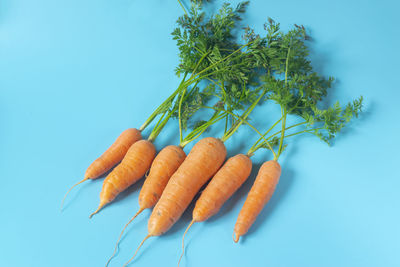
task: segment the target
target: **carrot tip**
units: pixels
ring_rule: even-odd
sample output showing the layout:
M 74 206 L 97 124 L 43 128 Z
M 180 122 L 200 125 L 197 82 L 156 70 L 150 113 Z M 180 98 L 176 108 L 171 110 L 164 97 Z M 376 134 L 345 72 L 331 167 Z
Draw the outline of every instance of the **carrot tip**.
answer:
M 233 241 L 236 243 L 238 243 L 240 236 L 241 235 L 237 235 L 234 231 L 233 236 Z
M 184 239 L 186 235 L 186 234 L 191 227 L 196 221 L 193 218 L 192 220 L 186 229 L 183 235 L 182 240 L 182 253 L 179 259 L 178 263 L 178 267 L 180 266 L 180 263 L 184 255 L 185 250 L 184 243 Z
M 91 214 L 90 213 L 89 219 L 91 219 L 93 215 L 97 214 L 102 208 L 104 205 L 100 204 L 98 208 Z
M 85 176 L 84 179 L 73 185 L 66 193 L 63 198 L 60 209 L 60 212 L 62 212 L 64 203 L 65 200 L 70 191 L 76 186 L 80 184 L 89 179 L 89 177 Z
M 129 261 L 124 264 L 123 267 L 126 267 L 135 257 L 141 247 L 147 239 L 151 237 L 151 236 L 149 233 L 142 241 L 136 250 L 134 254 L 129 260 Z
M 120 235 L 116 243 L 113 254 L 112 255 L 109 259 L 106 264 L 106 267 L 107 267 L 116 254 L 118 249 L 119 243 L 125 230 L 132 221 L 144 210 L 144 208 L 140 208 L 137 212 L 124 227 L 120 234 Z

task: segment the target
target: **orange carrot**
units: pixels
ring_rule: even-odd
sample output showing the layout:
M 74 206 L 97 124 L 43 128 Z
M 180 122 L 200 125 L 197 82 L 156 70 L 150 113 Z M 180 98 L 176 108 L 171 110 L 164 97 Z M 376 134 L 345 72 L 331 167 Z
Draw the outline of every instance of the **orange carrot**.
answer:
M 153 162 L 151 167 L 150 172 L 144 183 L 139 195 L 139 203 L 140 209 L 145 209 L 154 207 L 159 199 L 166 186 L 168 182 L 171 177 L 186 158 L 186 155 L 182 148 L 178 146 L 170 145 L 161 150 Z
M 233 238 L 235 242 L 238 242 L 239 238 L 248 232 L 249 229 L 256 219 L 258 215 L 269 200 L 275 190 L 277 184 L 279 180 L 281 172 L 281 168 L 278 162 L 274 160 L 271 160 L 264 163 L 261 167 L 259 171 L 255 181 L 250 191 L 240 212 L 235 225 L 234 230 Z
M 193 213 L 193 221 L 198 222 L 205 221 L 218 212 L 222 206 L 244 182 L 250 175 L 252 167 L 252 163 L 249 157 L 243 154 L 239 154 L 228 159 L 221 169 L 217 172 L 200 196 L 196 203 Z
M 178 266 L 184 254 L 184 237 L 191 226 L 196 222 L 201 222 L 206 220 L 217 213 L 223 205 L 244 182 L 250 175 L 252 167 L 252 163 L 249 157 L 243 154 L 239 154 L 230 158 L 226 162 L 211 180 L 197 201 L 192 216 L 192 220 L 191 222 L 185 231 L 182 240 L 182 253 L 178 263 Z
M 211 137 L 207 137 L 196 143 L 184 161 L 170 179 L 159 200 L 153 210 L 148 223 L 148 234 L 139 246 L 133 256 L 124 266 L 133 260 L 138 251 L 145 240 L 152 236 L 157 236 L 161 235 L 170 229 L 175 222 L 179 219 L 198 191 L 218 170 L 226 158 L 226 150 L 225 146 L 221 140 Z
M 100 194 L 100 204 L 96 211 L 89 216 L 91 217 L 107 204 L 114 200 L 117 195 L 139 180 L 146 172 L 149 168 L 155 156 L 156 152 L 154 145 L 150 141 L 144 140 L 140 140 L 131 146 L 120 164 L 107 176 L 103 184 L 102 190 Z
M 83 182 L 89 179 L 96 179 L 109 170 L 122 160 L 131 145 L 141 139 L 142 139 L 141 133 L 138 129 L 131 128 L 122 132 L 121 134 L 111 146 L 98 158 L 88 167 L 84 176 L 84 179 L 72 186 L 67 192 L 63 198 L 61 208 L 62 208 L 65 199 L 68 194 L 74 187 Z
M 209 137 L 201 140 L 195 145 L 183 163 L 173 175 L 169 181 L 154 209 L 150 217 L 148 224 L 148 230 L 150 235 L 155 236 L 161 235 L 170 229 L 175 222 L 179 219 L 196 194 L 200 189 L 220 168 L 226 157 L 226 148 L 222 141 L 215 138 Z
M 151 166 L 149 174 L 146 179 L 143 185 L 139 195 L 139 210 L 130 220 L 124 227 L 116 243 L 113 255 L 111 256 L 106 265 L 106 267 L 115 255 L 117 251 L 119 242 L 124 232 L 127 227 L 142 211 L 146 209 L 151 208 L 156 204 L 160 197 L 170 178 L 182 163 L 185 159 L 186 155 L 182 148 L 179 146 L 170 145 L 162 149 L 155 158 Z

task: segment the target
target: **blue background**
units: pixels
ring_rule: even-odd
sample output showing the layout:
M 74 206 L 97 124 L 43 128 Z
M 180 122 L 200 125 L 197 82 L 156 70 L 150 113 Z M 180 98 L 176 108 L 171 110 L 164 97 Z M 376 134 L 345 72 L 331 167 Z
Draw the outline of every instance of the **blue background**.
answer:
M 69 186 L 82 178 L 86 167 L 110 145 L 121 131 L 129 127 L 139 127 L 150 113 L 179 83 L 173 71 L 178 62 L 176 45 L 169 35 L 182 11 L 177 1 L 93 0 L 2 0 L 0 14 L 0 238 L 0 266 L 103 266 L 123 225 L 138 208 L 137 199 L 142 180 L 90 221 L 87 216 L 97 207 L 102 179 L 88 182 L 72 192 L 61 214 L 59 208 L 62 197 Z M 283 168 L 281 180 L 272 199 L 246 237 L 238 244 L 233 243 L 231 235 L 236 218 L 260 164 L 271 157 L 267 152 L 260 152 L 253 158 L 254 170 L 249 180 L 226 204 L 220 214 L 206 222 L 194 225 L 187 236 L 187 250 L 181 266 L 400 266 L 400 239 L 399 110 L 399 21 L 397 1 L 269 1 L 253 0 L 249 8 L 246 23 L 261 31 L 263 22 L 270 16 L 287 28 L 294 23 L 306 25 L 313 37 L 312 56 L 317 71 L 339 78 L 329 99 L 348 101 L 362 94 L 365 99 L 365 113 L 338 137 L 332 148 L 311 136 L 301 136 L 291 141 L 280 162 Z M 180 253 L 181 236 L 191 217 L 190 209 L 165 236 L 147 240 L 133 266 L 175 266 Z M 111 266 L 119 266 L 128 259 L 146 234 L 149 211 L 145 211 L 131 226 Z M 246 151 L 257 137 L 249 130 L 244 128 L 227 143 L 229 155 Z M 175 121 L 156 142 L 157 148 L 178 143 Z M 253 115 L 253 120 L 271 123 L 263 111 Z M 271 117 L 278 110 L 270 110 Z

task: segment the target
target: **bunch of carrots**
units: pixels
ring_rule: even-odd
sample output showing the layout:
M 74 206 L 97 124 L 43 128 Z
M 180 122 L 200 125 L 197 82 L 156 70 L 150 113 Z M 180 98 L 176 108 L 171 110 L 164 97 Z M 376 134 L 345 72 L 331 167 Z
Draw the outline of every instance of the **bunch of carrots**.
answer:
M 361 112 L 362 97 L 349 103 L 344 107 L 337 103 L 323 110 L 320 106 L 332 85 L 334 78 L 324 78 L 314 71 L 308 56 L 307 35 L 304 27 L 296 25 L 287 32 L 281 31 L 278 23 L 270 19 L 264 24 L 265 36 L 258 35 L 249 27 L 243 28 L 241 42 L 237 36 L 248 2 L 242 2 L 236 7 L 224 3 L 218 13 L 212 15 L 204 13 L 204 3 L 192 0 L 190 9 L 177 21 L 177 27 L 172 34 L 178 45 L 180 61 L 175 73 L 183 79 L 170 96 L 154 111 L 139 129 L 126 129 L 109 148 L 88 167 L 83 180 L 74 185 L 66 194 L 63 201 L 72 188 L 87 180 L 96 179 L 112 169 L 104 180 L 98 208 L 92 213 L 91 217 L 114 200 L 116 196 L 145 176 L 145 180 L 139 195 L 139 206 L 137 212 L 122 230 L 108 265 L 117 252 L 118 244 L 127 226 L 145 209 L 153 209 L 148 222 L 148 233 L 126 265 L 132 261 L 142 245 L 148 238 L 166 233 L 179 219 L 202 187 L 206 185 L 195 204 L 191 221 L 183 235 L 181 260 L 184 253 L 184 237 L 195 222 L 202 222 L 217 214 L 223 205 L 242 185 L 250 175 L 252 168 L 251 157 L 261 148 L 271 153 L 272 159 L 263 163 L 242 207 L 233 230 L 233 241 L 238 242 L 240 237 L 245 235 L 273 194 L 280 178 L 281 168 L 279 158 L 287 146 L 287 138 L 301 134 L 311 134 L 329 143 L 343 127 Z M 227 159 L 227 150 L 224 143 L 243 125 L 250 127 L 259 138 L 245 153 L 235 155 Z M 270 125 L 262 125 L 266 130 L 262 133 L 249 120 L 251 114 L 259 105 L 280 105 L 281 115 Z M 179 144 L 166 146 L 158 152 L 153 143 L 172 117 L 179 123 Z M 186 156 L 185 146 L 194 141 L 214 125 L 224 130 L 220 138 L 208 137 L 199 140 Z M 204 116 L 209 116 L 207 120 L 196 120 L 196 115 L 201 110 Z M 152 124 L 152 128 L 147 139 L 143 139 L 143 133 Z M 273 116 L 266 113 L 265 118 L 269 120 Z M 290 124 L 288 118 L 295 123 Z

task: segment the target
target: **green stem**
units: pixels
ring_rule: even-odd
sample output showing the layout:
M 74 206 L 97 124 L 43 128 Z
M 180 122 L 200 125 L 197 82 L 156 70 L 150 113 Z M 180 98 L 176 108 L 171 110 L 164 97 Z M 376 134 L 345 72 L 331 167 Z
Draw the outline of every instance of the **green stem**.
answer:
M 178 112 L 179 129 L 180 138 L 180 142 L 184 141 L 183 140 L 182 126 L 181 109 L 182 104 L 185 94 L 187 90 L 187 88 L 185 88 L 182 93 L 179 103 Z
M 285 136 L 285 138 L 294 136 L 300 134 L 305 133 L 309 133 L 313 134 L 313 131 L 321 129 L 324 129 L 322 128 L 316 128 L 314 129 L 310 129 L 298 132 L 288 135 Z
M 275 152 L 271 146 L 267 139 L 265 139 L 261 133 L 251 124 L 247 121 L 245 120 L 241 117 L 231 112 L 226 110 L 222 110 L 222 111 L 227 113 L 234 117 L 235 117 L 242 122 L 246 124 L 250 127 L 257 133 L 261 136 L 262 136 L 265 142 L 269 148 L 272 152 L 274 156 L 275 159 L 276 157 L 276 156 Z M 203 106 L 201 107 L 206 108 L 212 109 L 219 110 L 219 109 L 213 107 Z M 221 139 L 223 142 L 226 141 Z M 247 154 L 250 156 L 251 156 L 251 154 Z
M 181 7 L 187 16 L 188 16 L 188 14 L 185 8 L 181 2 L 182 1 L 178 0 L 178 2 Z
M 228 127 L 228 121 L 229 117 L 227 116 L 226 115 L 225 123 L 224 134 L 226 134 Z
M 197 62 L 195 67 L 190 78 L 189 77 L 189 81 L 195 74 L 198 68 L 201 63 L 210 52 L 206 52 L 208 53 L 203 54 L 199 61 Z
M 288 72 L 289 59 L 290 53 L 290 48 L 289 46 L 286 59 L 285 74 L 285 85 L 287 84 Z
M 262 141 L 263 139 L 262 137 L 264 137 L 279 123 L 282 119 L 282 117 L 274 123 L 260 138 L 256 141 L 250 149 L 251 150 L 255 147 L 256 147 L 258 143 Z
M 153 142 L 157 137 L 168 121 L 171 116 L 172 116 L 173 112 L 169 112 L 168 116 L 165 118 L 163 122 L 161 122 L 158 128 L 154 129 L 153 130 L 148 138 L 148 141 Z
M 155 126 L 153 127 L 155 128 L 159 127 L 160 123 L 161 123 L 165 116 L 168 112 L 164 112 L 163 114 L 157 122 Z
M 157 108 L 150 116 L 145 122 L 139 129 L 141 131 L 142 131 L 159 115 L 163 109 L 165 109 L 167 105 L 169 105 L 175 97 L 180 91 L 181 90 L 181 86 L 183 85 L 188 74 L 187 72 L 186 72 L 180 84 L 176 90 Z
M 285 131 L 290 129 L 301 125 L 306 124 L 306 122 L 301 122 L 303 123 L 299 123 L 285 128 Z M 252 150 L 252 154 L 253 153 L 258 150 L 258 149 L 262 147 L 263 143 L 258 144 L 256 147 L 255 146 Z M 273 137 L 281 133 L 283 131 L 279 131 L 271 135 L 266 139 L 269 140 Z M 285 138 L 288 136 L 283 137 Z
M 278 156 L 277 160 L 278 159 L 282 151 L 284 136 L 286 125 L 286 120 L 287 114 L 284 108 L 281 107 L 281 111 L 283 119 L 282 124 L 281 136 L 279 146 L 278 152 Z
M 210 80 L 210 79 L 206 77 L 208 77 L 221 71 L 225 71 L 230 68 L 234 66 L 238 66 L 244 64 L 244 62 L 229 66 L 228 67 L 213 71 L 214 72 L 207 73 L 202 76 L 198 76 L 198 77 L 192 75 L 185 83 L 185 86 L 188 86 L 193 83 L 201 80 L 206 79 Z M 200 72 L 196 74 L 197 76 Z M 207 68 L 209 68 L 208 66 Z
M 262 136 L 265 142 L 273 154 L 274 156 L 274 160 L 277 160 L 277 156 L 275 152 L 270 144 L 267 139 L 265 139 L 262 135 L 256 128 L 246 121 L 245 122 L 247 125 L 248 123 L 248 127 L 249 126 L 260 135 Z M 248 156 L 250 156 L 253 154 L 248 154 Z
M 206 78 L 206 79 L 214 84 L 219 87 L 220 87 L 221 90 L 223 94 L 223 99 L 225 102 L 226 97 L 226 93 L 225 88 L 218 83 L 213 80 L 209 78 Z M 220 95 L 219 98 L 221 98 Z
M 151 138 L 152 136 L 152 142 L 156 138 L 167 123 L 176 110 L 180 108 L 182 103 L 180 101 L 177 108 L 176 104 L 173 109 L 169 111 L 168 110 L 168 115 L 160 124 L 160 122 L 155 126 L 150 134 Z M 189 93 L 190 96 L 190 94 L 196 87 L 198 83 L 198 81 L 197 81 Z M 185 96 L 184 95 L 183 93 L 183 100 L 181 95 L 181 98 L 182 102 L 185 101 L 188 96 L 189 95 Z M 181 131 L 181 120 L 178 113 L 180 127 L 179 125 Z M 187 91 L 187 87 L 184 87 L 184 92 L 186 92 Z
M 248 43 L 243 45 L 236 50 L 230 54 L 221 59 L 207 67 L 195 75 L 199 75 L 207 71 L 216 65 L 226 60 L 231 57 L 235 54 L 239 52 L 244 48 L 248 46 L 255 41 L 252 41 Z M 192 78 L 191 77 L 188 81 L 188 82 L 191 81 Z
M 179 92 L 180 88 L 178 87 L 160 106 L 156 109 L 138 130 L 143 131 L 160 113 L 165 106 L 172 101 Z
M 224 81 L 221 81 L 221 83 L 220 87 L 223 93 L 223 97 L 224 103 L 227 98 L 226 95 L 227 97 L 227 94 L 225 88 Z
M 198 73 L 194 74 L 201 62 L 207 55 L 209 52 L 204 54 L 195 67 L 194 71 L 193 71 L 191 76 L 186 82 L 185 79 L 188 73 L 186 71 L 185 75 L 177 89 L 173 93 L 173 94 L 164 101 L 151 115 L 140 128 L 139 130 L 142 131 L 156 118 L 167 105 L 169 105 L 176 96 L 176 95 L 180 93 L 182 89 L 187 88 L 191 84 L 195 82 L 199 81 L 219 71 L 214 71 L 210 73 L 204 74 L 203 76 L 199 76 L 221 62 L 231 57 L 245 47 L 251 44 L 253 41 L 242 46 L 233 52 L 222 59 L 218 61 L 207 67 Z M 153 129 L 152 133 L 150 134 L 149 139 L 154 140 L 161 130 L 165 125 L 171 116 L 171 110 L 165 120 L 161 124 L 159 129 Z
M 306 124 L 308 122 L 300 122 L 302 123 L 298 123 L 285 128 L 285 131 L 298 126 Z M 279 131 L 275 133 L 268 137 L 268 139 L 273 137 L 281 133 L 283 131 Z
M 193 80 L 190 84 L 189 82 L 189 81 L 194 75 L 197 69 L 208 53 L 205 53 L 200 59 L 197 63 L 188 81 L 185 81 L 186 77 L 187 77 L 188 73 L 186 72 L 180 84 L 175 92 L 154 112 L 153 113 L 151 117 L 154 117 L 150 120 L 146 121 L 146 123 L 140 129 L 147 127 L 148 124 L 157 116 L 159 112 L 165 105 L 173 100 L 177 94 L 179 94 L 182 90 L 186 91 L 189 85 L 193 83 L 195 83 L 194 89 L 197 85 L 197 84 L 200 80 L 201 79 L 195 80 Z M 170 118 L 173 112 L 175 112 L 175 109 L 169 111 L 169 115 L 166 118 L 162 125 L 154 127 L 153 130 L 150 135 L 153 141 L 159 133 L 166 124 Z M 184 94 L 182 94 L 179 105 L 179 119 L 180 137 L 182 137 L 181 120 L 180 116 L 181 114 L 181 105 L 183 100 Z M 159 130 L 158 127 L 162 127 Z
M 201 126 L 195 129 L 190 133 L 187 135 L 185 139 L 181 142 L 180 143 L 180 147 L 184 147 L 189 143 L 196 139 L 202 134 L 212 125 L 216 123 L 220 120 L 227 116 L 227 114 L 219 114 L 220 112 L 221 111 L 217 110 L 216 111 L 210 119 L 210 120 Z
M 240 126 L 246 119 L 262 98 L 266 93 L 268 91 L 264 90 L 257 99 L 244 113 L 241 118 L 243 118 L 237 123 L 233 124 L 226 134 L 225 133 L 221 139 L 224 142 L 230 138 L 237 130 Z M 234 113 L 230 113 L 231 115 Z M 228 112 L 227 110 L 226 112 Z
M 286 108 L 281 106 L 281 111 L 283 119 L 282 124 L 282 130 L 281 135 L 278 152 L 278 157 L 276 160 L 278 159 L 282 152 L 283 143 L 286 125 L 286 121 L 287 115 Z M 288 74 L 289 64 L 290 50 L 290 46 L 289 46 L 286 59 L 285 74 L 285 87 L 287 86 Z

